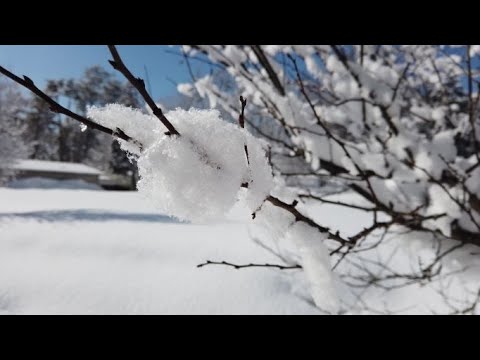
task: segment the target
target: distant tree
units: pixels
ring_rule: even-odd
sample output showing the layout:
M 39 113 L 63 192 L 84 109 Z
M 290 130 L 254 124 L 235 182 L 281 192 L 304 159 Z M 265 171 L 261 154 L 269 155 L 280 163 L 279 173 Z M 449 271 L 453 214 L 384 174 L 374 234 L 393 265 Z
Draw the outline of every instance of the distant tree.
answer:
M 99 106 L 109 103 L 116 103 L 139 108 L 142 104 L 136 92 L 130 84 L 120 81 L 111 73 L 99 66 L 94 66 L 86 69 L 83 76 L 79 79 L 49 80 L 47 87 L 56 91 L 70 107 L 80 114 L 85 115 L 88 106 L 95 105 Z M 130 162 L 124 152 L 119 150 L 118 145 L 108 136 L 85 127 L 79 126 L 77 122 L 64 117 L 61 122 L 59 134 L 59 159 L 63 161 L 83 162 L 114 173 L 123 174 L 136 171 L 135 165 Z
M 136 175 L 137 170 L 134 158 L 129 160 L 125 152 L 120 149 L 118 143 L 105 134 L 80 125 L 75 121 L 65 116 L 51 112 L 48 104 L 38 98 L 33 98 L 27 108 L 26 117 L 26 130 L 24 134 L 25 141 L 32 145 L 31 159 L 54 160 L 69 162 L 82 162 L 113 173 L 125 175 L 130 174 Z M 49 80 L 44 91 L 55 100 L 64 104 L 69 108 L 84 116 L 89 106 L 95 105 L 99 106 L 111 103 L 116 103 L 137 108 L 141 108 L 143 104 L 135 90 L 129 83 L 118 80 L 112 73 L 99 66 L 94 66 L 86 69 L 82 77 L 78 79 L 69 79 Z
M 41 160 L 61 160 L 59 155 L 61 145 L 65 145 L 59 142 L 59 135 L 62 127 L 58 115 L 50 111 L 49 105 L 42 100 L 36 97 L 32 97 L 28 102 L 25 114 L 25 131 L 23 135 L 25 141 L 31 145 L 32 150 L 29 158 Z M 51 97 L 58 98 L 58 94 L 55 87 L 47 87 L 45 90 Z
M 5 168 L 16 160 L 28 157 L 30 151 L 30 147 L 24 140 L 23 135 L 26 129 L 25 122 L 25 107 L 27 100 L 20 91 L 18 86 L 10 82 L 6 82 L 4 79 L 0 79 L 0 183 L 13 173 Z

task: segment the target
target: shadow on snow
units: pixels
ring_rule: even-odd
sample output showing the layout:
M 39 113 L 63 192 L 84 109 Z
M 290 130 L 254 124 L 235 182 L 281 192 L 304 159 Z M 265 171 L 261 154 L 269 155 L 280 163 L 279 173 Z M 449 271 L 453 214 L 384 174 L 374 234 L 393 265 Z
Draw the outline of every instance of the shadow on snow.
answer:
M 72 210 L 45 210 L 28 212 L 12 213 L 0 213 L 0 220 L 7 218 L 11 218 L 32 219 L 40 221 L 55 222 L 86 221 L 96 222 L 113 221 L 155 222 L 164 223 L 185 223 L 178 220 L 164 215 L 145 213 L 134 213 L 114 212 L 106 210 L 80 209 L 74 209 Z

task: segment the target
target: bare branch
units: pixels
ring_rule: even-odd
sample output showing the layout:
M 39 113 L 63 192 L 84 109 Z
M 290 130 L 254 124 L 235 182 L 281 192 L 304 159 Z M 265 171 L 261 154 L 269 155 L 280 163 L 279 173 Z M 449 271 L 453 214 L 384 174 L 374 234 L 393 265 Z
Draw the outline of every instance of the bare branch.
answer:
M 113 68 L 123 74 L 127 79 L 137 90 L 141 95 L 154 114 L 162 123 L 169 131 L 168 135 L 180 135 L 175 128 L 165 116 L 160 108 L 156 104 L 148 93 L 145 86 L 143 79 L 135 77 L 125 65 L 122 60 L 115 46 L 116 45 L 107 45 L 112 55 L 113 59 L 109 61 Z
M 285 96 L 285 91 L 277 75 L 273 69 L 270 63 L 259 45 L 251 45 L 251 47 L 256 56 L 260 63 L 266 71 L 272 83 L 276 89 L 280 94 L 280 95 Z
M 321 197 L 310 194 L 299 194 L 300 199 L 301 198 L 308 198 L 312 199 L 325 203 L 342 206 L 350 208 L 357 209 L 369 212 L 374 211 L 378 211 L 379 209 L 375 207 L 365 207 L 353 204 L 344 203 L 344 202 L 328 200 Z M 316 174 L 312 174 L 317 176 L 319 176 Z
M 241 108 L 241 112 L 239 116 L 239 124 L 241 128 L 244 128 L 245 122 L 244 114 L 244 110 L 246 106 L 246 99 L 245 99 L 241 96 L 240 95 Z
M 231 263 L 223 261 L 221 262 L 217 262 L 208 260 L 204 263 L 202 263 L 196 266 L 199 268 L 209 265 L 221 265 L 233 267 L 233 268 L 238 269 L 253 267 L 261 267 L 276 268 L 282 270 L 286 270 L 299 269 L 303 268 L 299 265 L 294 265 L 290 266 L 275 264 L 267 264 L 269 263 L 261 264 L 255 264 L 253 263 L 241 265 Z
M 96 123 L 83 116 L 80 115 L 62 106 L 41 90 L 38 88 L 30 78 L 26 76 L 22 79 L 0 65 L 0 73 L 1 73 L 30 91 L 50 105 L 50 110 L 56 113 L 59 113 L 67 116 L 89 127 L 100 131 L 128 142 L 134 143 L 142 149 L 142 145 L 139 142 L 126 134 L 120 128 L 111 129 Z
M 239 117 L 239 124 L 242 129 L 244 128 L 245 124 L 244 111 L 246 104 L 247 101 L 241 95 L 240 97 L 241 107 L 241 111 Z M 244 147 L 247 163 L 250 164 L 249 161 L 249 155 L 247 146 L 245 143 Z
M 341 244 L 349 247 L 353 247 L 355 243 L 345 239 L 340 236 L 338 231 L 335 233 L 330 232 L 330 229 L 322 226 L 318 224 L 313 220 L 299 212 L 295 207 L 296 203 L 292 204 L 288 204 L 277 198 L 270 195 L 265 199 L 274 205 L 281 208 L 289 212 L 294 216 L 296 221 L 304 222 L 320 231 L 322 233 L 328 233 L 328 238 L 336 241 L 341 243 Z

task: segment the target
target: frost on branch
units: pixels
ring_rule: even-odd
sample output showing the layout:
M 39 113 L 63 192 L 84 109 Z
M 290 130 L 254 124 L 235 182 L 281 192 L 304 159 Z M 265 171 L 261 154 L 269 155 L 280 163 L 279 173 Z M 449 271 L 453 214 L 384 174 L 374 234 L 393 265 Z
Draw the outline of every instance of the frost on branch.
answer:
M 221 119 L 219 112 L 215 110 L 202 110 L 192 109 L 188 111 L 177 109 L 165 114 L 182 136 L 166 136 L 158 119 L 153 116 L 144 114 L 139 111 L 115 104 L 100 108 L 89 108 L 88 116 L 106 126 L 118 126 L 128 135 L 136 139 L 143 144 L 144 150 L 141 152 L 131 144 L 122 141 L 122 149 L 138 155 L 139 179 L 138 190 L 158 208 L 167 214 L 183 220 L 196 221 L 205 221 L 223 216 L 234 204 L 243 183 L 249 183 L 249 189 L 246 199 L 248 206 L 253 209 L 257 208 L 269 194 L 274 183 L 262 143 L 251 135 L 236 125 L 228 123 Z M 248 165 L 244 150 L 245 143 L 248 148 L 250 165 Z

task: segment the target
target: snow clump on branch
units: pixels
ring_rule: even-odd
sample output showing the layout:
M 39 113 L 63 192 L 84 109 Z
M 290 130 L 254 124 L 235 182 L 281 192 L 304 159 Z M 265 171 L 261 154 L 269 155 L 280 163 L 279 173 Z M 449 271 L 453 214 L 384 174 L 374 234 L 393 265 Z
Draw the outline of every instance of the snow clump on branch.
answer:
M 222 216 L 236 203 L 242 184 L 248 183 L 248 191 L 245 200 L 252 212 L 260 206 L 274 186 L 272 174 L 266 155 L 265 144 L 237 125 L 224 121 L 217 110 L 177 109 L 165 114 L 181 135 L 172 137 L 165 134 L 162 125 L 155 116 L 144 114 L 137 110 L 116 104 L 111 104 L 104 107 L 89 107 L 88 116 L 104 126 L 115 126 L 142 144 L 143 151 L 136 145 L 119 140 L 123 149 L 138 156 L 139 175 L 138 190 L 158 208 L 162 211 L 181 220 L 196 222 L 208 221 Z M 244 148 L 246 144 L 248 149 L 248 164 Z

